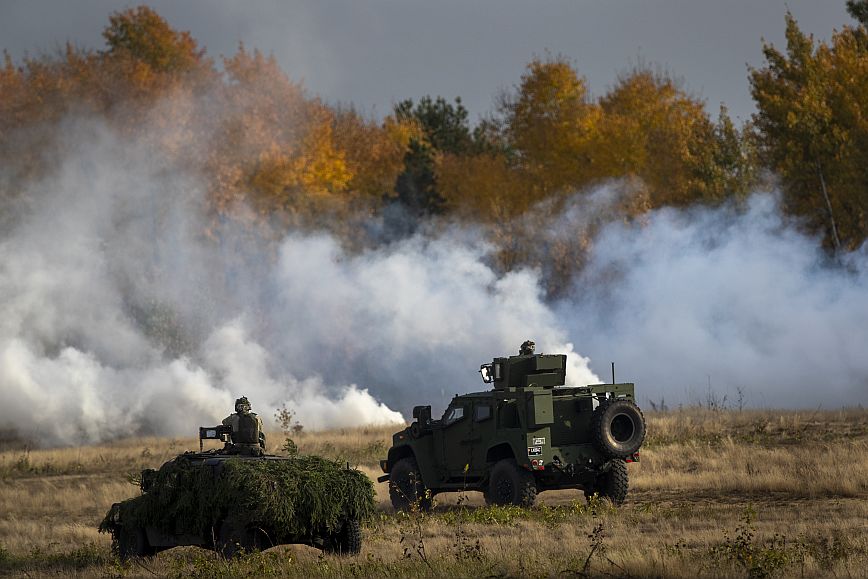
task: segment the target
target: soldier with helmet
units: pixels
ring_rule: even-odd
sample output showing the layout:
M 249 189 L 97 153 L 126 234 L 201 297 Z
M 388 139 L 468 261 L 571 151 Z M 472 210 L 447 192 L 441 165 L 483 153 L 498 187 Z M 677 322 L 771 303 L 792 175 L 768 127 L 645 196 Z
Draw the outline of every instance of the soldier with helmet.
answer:
M 535 349 L 535 343 L 531 340 L 527 340 L 521 344 L 519 352 L 519 356 L 527 356 L 534 355 Z
M 265 437 L 262 419 L 252 412 L 250 402 L 243 396 L 235 401 L 235 412 L 223 420 L 222 424 L 231 428 L 230 442 L 227 446 L 227 450 L 231 450 L 243 454 L 259 455 L 265 450 Z

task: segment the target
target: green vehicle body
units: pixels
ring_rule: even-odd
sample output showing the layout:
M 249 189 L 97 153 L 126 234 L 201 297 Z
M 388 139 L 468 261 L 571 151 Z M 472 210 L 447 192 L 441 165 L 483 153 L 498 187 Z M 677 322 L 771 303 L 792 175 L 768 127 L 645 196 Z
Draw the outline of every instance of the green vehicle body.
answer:
M 385 474 L 378 481 L 391 480 L 393 504 L 398 508 L 408 507 L 404 495 L 428 507 L 431 495 L 448 491 L 475 490 L 484 491 L 487 502 L 531 505 L 537 492 L 553 489 L 577 488 L 589 494 L 597 492 L 619 505 L 625 499 L 627 488 L 626 462 L 639 461 L 638 449 L 645 437 L 645 420 L 635 403 L 634 383 L 606 384 L 577 387 L 565 387 L 566 355 L 529 354 L 496 359 L 480 368 L 484 381 L 492 383 L 492 390 L 455 396 L 440 420 L 431 420 L 430 406 L 418 406 L 413 410 L 414 422 L 407 428 L 394 434 L 392 446 L 381 466 Z M 406 482 L 408 468 L 415 486 Z
M 132 557 L 147 557 L 176 546 L 196 546 L 217 551 L 229 558 L 242 551 L 262 550 L 279 544 L 305 544 L 336 554 L 357 554 L 361 547 L 360 523 L 375 512 L 373 484 L 364 473 L 324 458 L 313 456 L 286 457 L 269 455 L 250 456 L 215 450 L 186 452 L 165 463 L 158 469 L 143 469 L 140 480 L 141 495 L 112 505 L 99 527 L 99 531 L 112 534 L 114 551 L 123 561 Z M 222 433 L 226 427 L 200 428 L 200 438 L 203 432 Z

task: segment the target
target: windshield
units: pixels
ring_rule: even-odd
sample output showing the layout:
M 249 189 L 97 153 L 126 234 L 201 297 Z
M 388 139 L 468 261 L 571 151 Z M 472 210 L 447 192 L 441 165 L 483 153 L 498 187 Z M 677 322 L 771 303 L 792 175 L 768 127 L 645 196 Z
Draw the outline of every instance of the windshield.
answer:
M 464 415 L 464 408 L 460 406 L 448 408 L 444 414 L 443 421 L 444 425 L 449 425 L 462 419 Z

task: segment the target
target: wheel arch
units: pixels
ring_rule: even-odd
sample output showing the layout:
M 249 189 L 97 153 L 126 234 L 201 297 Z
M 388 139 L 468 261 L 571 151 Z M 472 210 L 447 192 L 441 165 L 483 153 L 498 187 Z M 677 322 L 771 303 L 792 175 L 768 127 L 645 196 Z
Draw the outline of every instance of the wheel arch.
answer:
M 489 448 L 486 454 L 486 462 L 491 465 L 495 464 L 502 459 L 517 459 L 517 456 L 511 444 L 507 442 L 502 442 Z
M 388 462 L 388 472 L 390 472 L 396 463 L 400 460 L 406 458 L 413 458 L 415 461 L 415 451 L 408 445 L 401 445 L 403 446 L 393 447 L 389 450 L 387 458 Z

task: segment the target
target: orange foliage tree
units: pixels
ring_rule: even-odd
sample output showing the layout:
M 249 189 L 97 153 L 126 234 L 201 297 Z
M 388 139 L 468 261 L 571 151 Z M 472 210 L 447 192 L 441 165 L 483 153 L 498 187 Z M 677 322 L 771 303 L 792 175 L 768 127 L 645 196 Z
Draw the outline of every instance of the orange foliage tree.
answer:
M 703 102 L 688 95 L 669 76 L 640 68 L 619 79 L 615 87 L 600 99 L 605 116 L 600 144 L 600 163 L 605 174 L 615 177 L 636 175 L 647 185 L 652 206 L 674 205 L 683 206 L 699 201 L 708 201 L 726 193 L 712 190 L 711 183 L 706 177 L 714 160 L 714 126 L 705 111 Z
M 526 174 L 532 184 L 534 197 L 542 198 L 553 192 L 574 191 L 587 185 L 597 176 L 595 170 L 595 147 L 601 113 L 599 106 L 590 102 L 585 82 L 565 59 L 559 57 L 547 60 L 534 59 L 528 65 L 515 94 L 503 96 L 500 106 L 507 143 L 514 154 L 515 166 Z
M 785 209 L 792 214 L 800 216 L 810 231 L 822 234 L 826 246 L 835 252 L 859 248 L 868 235 L 868 143 L 868 35 L 864 26 L 846 27 L 833 35 L 830 43 L 815 44 L 812 37 L 802 32 L 794 18 L 788 14 L 786 20 L 786 52 L 781 52 L 770 44 L 764 45 L 765 67 L 751 71 L 751 90 L 759 110 L 754 119 L 763 161 L 780 176 Z M 851 13 L 857 17 L 865 13 L 858 10 L 864 3 L 852 3 Z

